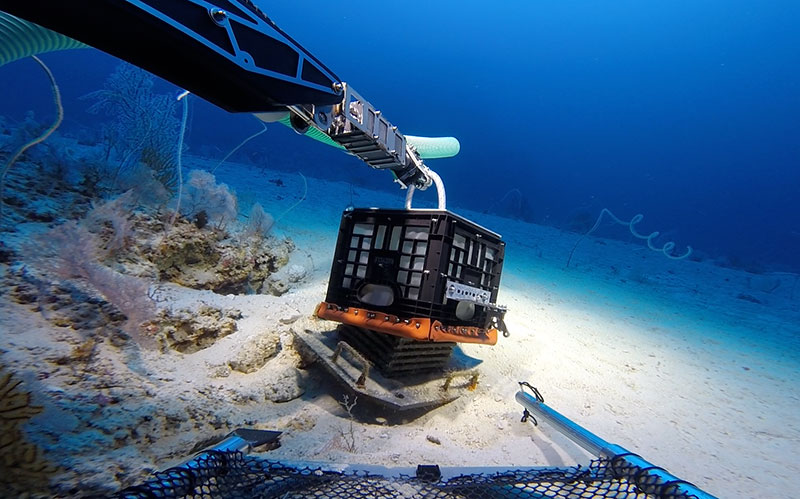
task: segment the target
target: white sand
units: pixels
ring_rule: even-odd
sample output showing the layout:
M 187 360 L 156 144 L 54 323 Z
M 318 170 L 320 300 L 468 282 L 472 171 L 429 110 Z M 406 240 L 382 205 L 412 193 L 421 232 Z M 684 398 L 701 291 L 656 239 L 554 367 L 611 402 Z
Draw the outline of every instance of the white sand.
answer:
M 341 434 L 350 424 L 339 403 L 344 391 L 317 368 L 302 374 L 306 395 L 287 403 L 265 402 L 259 391 L 296 360 L 287 350 L 256 373 L 212 379 L 209 366 L 224 363 L 249 337 L 271 329 L 286 331 L 307 322 L 282 325 L 299 315 L 308 316 L 324 294 L 341 211 L 350 201 L 350 186 L 308 178 L 308 198 L 278 221 L 274 231 L 291 237 L 299 247 L 291 261 L 312 270 L 305 280 L 284 296 L 222 296 L 170 286 L 163 287 L 160 306 L 198 306 L 203 302 L 242 310 L 238 332 L 193 355 L 143 353 L 140 359 L 126 358 L 108 346 L 90 374 L 49 369 L 46 359 L 65 354 L 79 341 L 73 332 L 52 326 L 37 313 L 2 297 L 0 312 L 4 358 L 26 376 L 52 414 L 31 427 L 33 432 L 62 426 L 61 447 L 74 453 L 73 468 L 99 471 L 89 481 L 116 484 L 115 479 L 145 469 L 163 469 L 186 455 L 196 441 L 238 426 L 283 430 L 282 447 L 268 453 L 269 457 L 299 460 L 354 462 L 400 466 L 434 463 L 446 466 L 508 466 L 568 465 L 587 462 L 587 455 L 548 427 L 520 423 L 521 408 L 514 399 L 518 381 L 527 380 L 539 388 L 547 404 L 610 442 L 621 446 L 720 497 L 792 497 L 800 465 L 800 387 L 800 285 L 792 275 L 757 276 L 692 261 L 672 261 L 639 245 L 588 237 L 577 249 L 569 269 L 563 268 L 576 236 L 552 229 L 449 208 L 502 234 L 508 246 L 499 302 L 509 307 L 506 321 L 512 333 L 495 347 L 464 346 L 466 354 L 483 359 L 481 383 L 474 393 L 404 424 L 381 425 L 378 412 L 369 415 L 373 422 L 355 424 L 356 453 L 347 452 Z M 218 180 L 229 183 L 243 199 L 255 199 L 277 218 L 298 198 L 303 189 L 300 175 L 252 170 L 226 165 L 217 170 Z M 63 421 L 64 413 L 82 410 L 74 390 L 82 390 L 88 404 L 97 393 L 128 395 L 97 413 L 102 431 Z M 401 207 L 403 193 L 392 195 L 356 189 L 355 206 Z M 172 414 L 173 427 L 149 438 L 153 443 L 136 447 L 148 427 L 143 416 Z M 113 435 L 132 426 L 142 429 L 114 450 Z M 125 389 L 97 390 L 96 385 L 123 382 Z M 762 304 L 742 299 L 740 295 L 757 298 Z M 422 193 L 429 206 L 433 195 Z M 268 181 L 281 178 L 283 187 Z

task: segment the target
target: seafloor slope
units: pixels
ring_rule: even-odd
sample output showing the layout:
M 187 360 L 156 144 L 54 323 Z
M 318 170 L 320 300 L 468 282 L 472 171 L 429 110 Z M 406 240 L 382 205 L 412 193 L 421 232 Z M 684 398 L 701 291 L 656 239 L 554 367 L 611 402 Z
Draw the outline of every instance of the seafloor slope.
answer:
M 304 179 L 297 175 L 225 164 L 216 173 L 241 199 L 260 202 L 276 223 L 253 244 L 243 226 L 199 228 L 196 220 L 177 221 L 170 226 L 187 244 L 164 254 L 163 235 L 170 218 L 137 211 L 129 238 L 112 258 L 106 250 L 96 255 L 102 267 L 64 271 L 64 256 L 46 252 L 53 235 L 35 238 L 62 217 L 46 215 L 76 193 L 29 191 L 43 220 L 22 222 L 4 236 L 3 288 L 0 297 L 0 358 L 6 371 L 22 382 L 14 393 L 32 392 L 29 405 L 43 408 L 14 426 L 20 444 L 39 448 L 33 463 L 16 463 L 35 484 L 52 478 L 56 492 L 107 491 L 136 482 L 190 454 L 196 446 L 240 426 L 284 430 L 281 447 L 268 453 L 270 457 L 300 460 L 360 462 L 404 466 L 429 463 L 444 465 L 566 465 L 587 460 L 585 454 L 547 427 L 520 423 L 521 408 L 512 399 L 521 379 L 536 384 L 549 404 L 611 442 L 617 443 L 716 495 L 727 497 L 791 496 L 800 452 L 800 420 L 796 410 L 800 396 L 800 284 L 795 274 L 749 274 L 699 261 L 672 261 L 639 245 L 591 237 L 578 246 L 569 268 L 563 267 L 577 236 L 549 228 L 456 210 L 505 236 L 508 246 L 500 302 L 509 307 L 507 321 L 512 333 L 495 347 L 464 346 L 465 353 L 483 360 L 481 382 L 473 394 L 407 422 L 362 403 L 354 409 L 355 425 L 341 403 L 346 393 L 296 351 L 292 331 L 332 327 L 309 317 L 316 303 L 323 299 L 340 212 L 350 201 L 359 206 L 401 206 L 403 198 L 309 178 L 303 203 Z M 120 309 L 84 282 L 96 276 L 121 279 L 117 286 L 145 284 L 153 308 L 138 307 L 128 295 L 130 310 L 146 309 L 151 321 L 147 330 L 133 330 Z M 110 219 L 99 217 L 94 250 L 110 248 L 116 231 Z M 212 164 L 189 158 L 187 167 L 202 168 Z M 140 279 L 132 284 L 119 275 Z

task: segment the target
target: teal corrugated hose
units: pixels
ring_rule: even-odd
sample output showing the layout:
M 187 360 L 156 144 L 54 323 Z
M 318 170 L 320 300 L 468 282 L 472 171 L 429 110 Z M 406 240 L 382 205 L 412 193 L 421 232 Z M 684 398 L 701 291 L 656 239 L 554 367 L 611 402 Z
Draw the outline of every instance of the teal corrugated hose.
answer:
M 0 11 L 0 66 L 28 56 L 54 51 L 76 48 L 89 48 L 87 45 L 53 31 Z M 430 159 L 455 156 L 460 151 L 460 145 L 457 139 L 450 137 L 419 137 L 406 135 L 409 144 L 415 147 L 421 158 Z M 330 137 L 311 126 L 305 135 L 328 145 L 342 149 L 344 148 L 335 142 Z M 288 116 L 278 122 L 284 125 L 291 127 Z
M 47 52 L 76 48 L 87 48 L 87 45 L 55 32 L 6 13 L 0 11 L 0 66 L 4 65 L 22 58 Z
M 460 150 L 460 142 L 454 137 L 422 137 L 406 135 L 407 143 L 415 147 L 421 158 L 426 159 L 432 159 L 450 157 L 457 155 Z
M 328 136 L 317 129 L 313 127 L 309 127 L 309 128 L 304 135 L 308 137 L 331 146 L 344 150 L 344 147 L 337 143 L 332 139 Z M 290 128 L 293 128 L 290 121 L 290 117 L 287 112 L 286 116 L 279 120 L 278 122 Z

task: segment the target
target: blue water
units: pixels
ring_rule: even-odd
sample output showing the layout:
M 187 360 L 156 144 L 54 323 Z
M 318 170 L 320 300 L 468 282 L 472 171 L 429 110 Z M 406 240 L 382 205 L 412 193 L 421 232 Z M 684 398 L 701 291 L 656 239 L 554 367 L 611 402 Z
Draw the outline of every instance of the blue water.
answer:
M 462 145 L 459 156 L 426 162 L 444 178 L 450 208 L 501 232 L 508 243 L 501 292 L 513 333 L 485 358 L 486 401 L 516 389 L 516 380 L 535 376 L 555 399 L 612 438 L 639 439 L 654 450 L 679 448 L 681 461 L 655 464 L 677 467 L 684 478 L 739 496 L 769 496 L 770 487 L 785 493 L 787 472 L 778 467 L 797 453 L 797 426 L 790 408 L 797 399 L 800 266 L 800 2 L 731 0 L 488 2 L 425 1 L 271 2 L 255 0 L 269 17 L 377 107 L 406 135 L 456 136 Z M 48 410 L 35 437 L 76 473 L 91 473 L 90 487 L 113 488 L 143 470 L 109 463 L 143 461 L 135 466 L 162 467 L 166 447 L 142 450 L 154 437 L 174 437 L 171 399 L 177 395 L 175 411 L 197 413 L 195 434 L 255 421 L 281 412 L 245 391 L 231 393 L 250 398 L 231 409 L 229 397 L 213 399 L 209 387 L 239 384 L 238 373 L 228 381 L 213 378 L 191 379 L 194 363 L 176 363 L 165 371 L 141 369 L 175 357 L 139 356 L 147 347 L 121 337 L 130 300 L 112 298 L 130 276 L 146 277 L 148 304 L 157 299 L 161 311 L 187 303 L 198 308 L 211 293 L 176 286 L 172 297 L 155 285 L 156 267 L 119 255 L 100 264 L 98 258 L 129 242 L 148 251 L 169 212 L 148 208 L 141 217 L 125 216 L 80 222 L 104 237 L 79 246 L 67 220 L 83 217 L 102 197 L 123 199 L 111 174 L 125 154 L 97 155 L 109 116 L 88 112 L 95 100 L 86 96 L 102 88 L 121 61 L 91 48 L 42 54 L 61 88 L 66 117 L 54 135 L 13 166 L 0 215 L 0 264 L 4 285 L 0 302 L 0 372 L 13 369 Z M 305 292 L 328 276 L 331 260 L 314 261 L 318 248 L 333 248 L 339 211 L 349 204 L 400 208 L 403 196 L 389 173 L 374 171 L 355 158 L 271 123 L 267 131 L 245 145 L 216 174 L 238 190 L 240 214 L 250 214 L 257 199 L 273 217 L 279 237 L 285 227 L 298 248 L 291 254 L 308 269 Z M 43 129 L 56 117 L 48 78 L 29 57 L 0 67 L 0 168 L 31 114 Z M 194 96 L 188 99 L 185 170 L 213 165 L 263 125 L 248 114 L 232 115 Z M 274 300 L 264 289 L 231 303 L 244 309 L 238 339 L 271 333 L 277 317 L 258 315 L 279 305 L 310 314 L 307 293 Z M 638 247 L 602 239 L 583 238 L 605 207 L 625 222 L 642 213 L 638 233 L 662 232 L 654 247 L 674 242 L 674 255 L 694 247 L 691 259 L 734 269 L 674 261 L 645 249 L 629 230 L 606 219 L 591 235 L 634 242 Z M 511 415 L 463 412 L 466 435 L 484 426 L 496 448 L 515 449 L 521 432 L 493 435 L 496 420 Z M 316 398 L 328 389 L 314 381 L 294 413 L 339 417 Z M 84 154 L 103 165 L 101 188 L 87 194 L 76 184 L 91 169 L 73 158 Z M 370 425 L 371 459 L 395 444 L 377 425 Z M 198 211 L 185 209 L 183 239 L 203 232 Z M 182 89 L 158 79 L 154 91 L 176 98 Z M 226 407 L 209 413 L 189 410 L 206 403 L 197 393 Z M 232 348 L 220 342 L 207 358 L 227 359 Z M 529 365 L 512 364 L 510 352 L 530 352 Z M 139 386 L 155 380 L 170 390 L 149 391 Z M 399 429 L 395 435 L 414 446 L 413 434 Z M 57 266 L 74 255 L 72 274 Z M 98 287 L 94 281 L 112 278 L 120 285 Z M 435 416 L 449 426 L 456 411 Z M 169 450 L 183 457 L 186 440 Z M 292 412 L 271 419 L 282 426 Z M 62 422 L 51 406 L 71 415 Z M 126 220 L 137 224 L 126 240 Z M 431 204 L 430 191 L 414 199 Z M 129 315 L 133 328 L 141 326 L 138 315 Z M 640 426 L 616 427 L 625 418 Z M 640 422 L 663 423 L 664 431 Z M 314 431 L 331 432 L 326 422 Z M 34 234 L 55 226 L 44 238 Z M 235 238 L 221 242 L 238 248 Z
M 325 1 L 301 7 L 292 2 L 258 2 L 266 14 L 381 110 L 402 132 L 415 135 L 452 135 L 460 138 L 462 149 L 458 157 L 428 162 L 446 181 L 450 207 L 486 211 L 581 232 L 588 229 L 604 206 L 623 218 L 644 214 L 640 232 L 660 231 L 679 248 L 693 245 L 696 257 L 753 271 L 800 271 L 800 68 L 799 2 L 787 1 L 762 2 L 731 0 L 653 2 L 510 1 L 496 7 L 483 2 L 377 2 L 353 0 L 345 4 Z M 231 160 L 387 189 L 396 189 L 388 174 L 372 171 L 357 160 L 276 125 L 240 150 Z M 89 103 L 79 97 L 98 88 L 119 61 L 90 49 L 44 55 L 64 93 L 66 117 L 61 133 L 95 127 L 100 117 L 85 112 Z M 250 116 L 233 116 L 195 98 L 187 141 L 190 153 L 223 155 L 260 127 Z M 31 109 L 44 122 L 54 115 L 46 79 L 32 61 L 19 61 L 1 69 L 0 93 L 16 97 L 3 102 L 1 114 L 18 121 Z M 596 234 L 627 239 L 626 229 L 605 224 Z M 172 86 L 162 82 L 159 90 L 178 93 Z

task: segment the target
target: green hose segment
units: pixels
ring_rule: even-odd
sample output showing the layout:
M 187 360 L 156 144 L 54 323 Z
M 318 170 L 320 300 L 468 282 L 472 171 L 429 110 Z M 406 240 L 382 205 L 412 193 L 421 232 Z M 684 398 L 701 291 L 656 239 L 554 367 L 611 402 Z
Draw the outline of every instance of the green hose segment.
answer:
M 76 48 L 87 48 L 87 45 L 55 32 L 6 13 L 0 11 L 0 66 L 4 65 L 22 58 L 47 52 Z
M 344 149 L 344 147 L 337 143 L 332 139 L 321 131 L 314 127 L 309 127 L 304 135 L 308 137 L 333 147 Z M 283 118 L 277 121 L 290 128 L 293 128 L 290 122 L 290 115 L 288 114 Z

